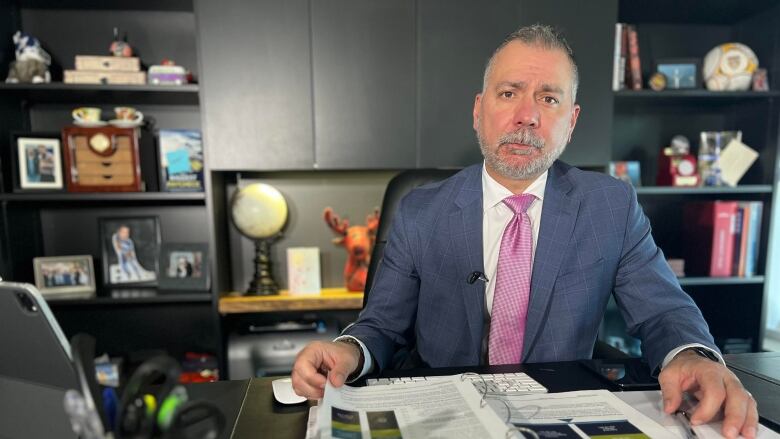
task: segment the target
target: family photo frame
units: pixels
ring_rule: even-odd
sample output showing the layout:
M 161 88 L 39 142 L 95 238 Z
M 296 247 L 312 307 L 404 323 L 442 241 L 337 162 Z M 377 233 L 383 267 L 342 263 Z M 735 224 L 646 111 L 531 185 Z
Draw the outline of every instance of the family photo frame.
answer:
M 163 243 L 161 248 L 159 290 L 185 290 L 193 292 L 207 291 L 210 287 L 208 244 L 204 243 Z
M 92 255 L 75 255 L 73 256 L 37 257 L 33 259 L 34 276 L 36 286 L 43 296 L 49 298 L 87 298 L 95 296 L 96 285 Z
M 52 191 L 64 191 L 64 185 L 61 141 L 58 134 L 14 133 L 12 137 L 13 165 L 13 192 Z
M 102 255 L 103 278 L 106 286 L 113 287 L 154 287 L 158 286 L 159 260 L 161 241 L 161 234 L 159 218 L 155 216 L 140 216 L 138 217 L 107 217 L 99 218 L 100 239 Z

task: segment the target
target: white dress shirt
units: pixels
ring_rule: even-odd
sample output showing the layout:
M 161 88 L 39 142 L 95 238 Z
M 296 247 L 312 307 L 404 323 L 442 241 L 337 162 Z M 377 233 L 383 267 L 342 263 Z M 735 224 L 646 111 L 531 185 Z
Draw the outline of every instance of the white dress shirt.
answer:
M 487 172 L 483 162 L 482 173 L 483 213 L 483 267 L 485 276 L 488 280 L 486 284 L 485 299 L 488 313 L 492 313 L 492 305 L 495 287 L 494 279 L 496 274 L 501 240 L 504 230 L 514 215 L 513 211 L 501 201 L 514 194 L 491 177 Z M 535 253 L 540 227 L 540 223 L 548 172 L 547 170 L 530 184 L 523 193 L 532 194 L 537 198 L 530 206 L 527 211 L 531 223 L 533 240 L 532 251 L 532 264 Z M 365 359 L 364 366 L 358 378 L 363 376 L 373 371 L 373 358 L 364 344 L 358 339 L 347 334 L 334 339 L 337 340 L 347 337 L 354 339 L 360 344 Z M 669 352 L 664 359 L 661 368 L 665 367 L 678 353 L 690 347 L 701 347 L 711 351 L 717 356 L 721 363 L 726 364 L 720 354 L 701 344 L 695 343 L 680 346 Z

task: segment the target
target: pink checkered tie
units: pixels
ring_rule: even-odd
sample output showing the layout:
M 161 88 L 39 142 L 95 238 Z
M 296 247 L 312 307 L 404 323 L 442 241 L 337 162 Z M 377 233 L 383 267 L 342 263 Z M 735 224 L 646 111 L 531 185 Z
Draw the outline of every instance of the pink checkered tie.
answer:
M 508 197 L 502 201 L 515 213 L 505 229 L 501 240 L 492 307 L 488 347 L 489 361 L 490 365 L 520 363 L 521 361 L 530 291 L 532 261 L 532 227 L 526 211 L 536 197 L 530 194 L 521 194 Z

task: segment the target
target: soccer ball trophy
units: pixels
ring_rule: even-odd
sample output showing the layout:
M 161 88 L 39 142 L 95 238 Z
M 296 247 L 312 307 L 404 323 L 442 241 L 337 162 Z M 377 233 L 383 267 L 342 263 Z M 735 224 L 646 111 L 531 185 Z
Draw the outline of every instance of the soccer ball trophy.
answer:
M 242 234 L 255 241 L 255 272 L 246 294 L 251 295 L 269 295 L 278 294 L 278 286 L 272 275 L 270 252 L 270 245 L 275 239 L 279 238 L 288 218 L 288 207 L 283 195 L 275 188 L 265 183 L 253 183 L 236 191 L 231 201 L 231 215 L 233 223 Z
M 740 43 L 725 43 L 710 50 L 704 59 L 703 76 L 707 89 L 713 91 L 744 91 L 750 88 L 753 74 L 758 66 L 758 60 L 754 52 L 748 47 Z

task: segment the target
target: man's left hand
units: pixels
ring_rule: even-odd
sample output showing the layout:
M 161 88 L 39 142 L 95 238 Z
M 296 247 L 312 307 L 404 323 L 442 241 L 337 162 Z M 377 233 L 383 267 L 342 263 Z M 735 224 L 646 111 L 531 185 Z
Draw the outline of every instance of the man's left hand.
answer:
M 757 405 L 751 394 L 745 390 L 738 378 L 724 365 L 703 357 L 692 351 L 683 351 L 665 366 L 659 376 L 664 402 L 664 411 L 669 414 L 673 413 L 680 407 L 684 391 L 692 394 L 700 401 L 691 417 L 691 424 L 697 425 L 709 422 L 723 406 L 725 416 L 723 421 L 722 434 L 729 439 L 736 438 L 740 434 L 746 438 L 752 439 L 756 437 L 758 421 Z

